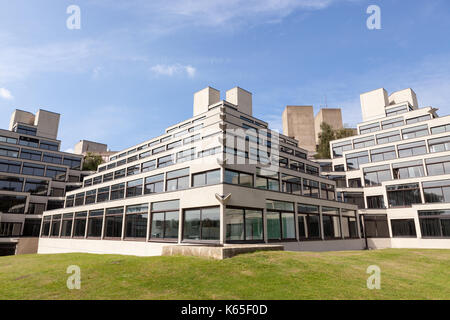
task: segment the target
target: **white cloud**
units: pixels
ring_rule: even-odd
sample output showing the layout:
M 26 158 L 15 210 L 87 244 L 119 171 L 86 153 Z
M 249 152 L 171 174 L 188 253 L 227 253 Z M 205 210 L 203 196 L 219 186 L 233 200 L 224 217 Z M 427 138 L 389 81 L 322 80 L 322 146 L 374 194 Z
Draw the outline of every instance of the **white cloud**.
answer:
M 190 65 L 184 65 L 178 64 L 168 65 L 158 64 L 152 67 L 151 66 L 151 71 L 157 75 L 170 76 L 170 77 L 179 74 L 183 74 L 183 73 L 187 74 L 188 77 L 192 78 L 194 77 L 196 73 L 196 69 Z
M 0 98 L 2 98 L 6 100 L 10 100 L 14 99 L 14 98 L 9 90 L 5 88 L 0 88 Z

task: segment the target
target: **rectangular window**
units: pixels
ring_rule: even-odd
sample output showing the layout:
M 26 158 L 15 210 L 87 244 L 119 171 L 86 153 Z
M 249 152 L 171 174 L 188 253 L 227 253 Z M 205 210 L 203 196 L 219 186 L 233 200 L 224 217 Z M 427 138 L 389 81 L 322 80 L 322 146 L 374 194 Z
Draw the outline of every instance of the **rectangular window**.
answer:
M 311 165 L 306 165 L 306 170 L 304 171 L 308 174 L 312 175 L 319 176 L 319 169 L 318 167 L 310 166 Z
M 428 125 L 420 125 L 422 126 L 418 126 L 410 128 L 404 129 L 402 130 L 402 134 L 403 140 L 411 139 L 420 137 L 425 136 L 427 136 L 429 133 L 428 129 Z
M 168 144 L 167 146 L 167 150 L 173 149 L 178 147 L 182 145 L 181 140 L 179 140 Z
M 85 179 L 84 182 L 84 187 L 92 186 L 92 179 Z
M 299 238 L 318 239 L 321 237 L 320 230 L 320 223 L 319 208 L 318 206 L 303 204 L 298 204 L 298 209 L 299 231 Z
M 349 170 L 356 170 L 360 168 L 360 165 L 364 164 L 369 163 L 369 159 L 367 150 L 363 152 L 349 154 L 346 156 L 347 168 Z
M 60 233 L 61 221 L 61 214 L 57 214 L 52 216 L 51 225 L 51 229 L 50 233 L 52 237 L 59 237 Z
M 299 177 L 288 175 L 282 173 L 282 191 L 288 193 L 294 194 L 301 195 L 302 191 L 302 187 L 301 178 Z
M 135 180 L 127 182 L 127 186 L 126 195 L 127 198 L 132 197 L 138 196 L 142 195 L 143 189 L 143 181 L 142 179 L 139 179 Z
M 21 214 L 25 213 L 25 206 L 27 198 L 26 196 L 18 196 L 0 195 L 0 212 L 7 213 L 14 213 Z
M 44 216 L 42 222 L 42 226 L 41 237 L 48 236 L 49 236 L 51 220 L 51 216 Z
M 118 207 L 116 208 L 110 208 L 106 209 L 105 218 L 105 232 L 104 237 L 107 238 L 114 238 L 118 239 L 122 237 L 122 229 L 124 209 L 123 207 Z
M 423 190 L 425 198 L 425 203 L 439 203 L 437 202 L 445 203 L 450 202 L 450 180 L 442 180 L 438 181 L 423 182 Z
M 220 169 L 216 170 L 215 170 L 194 174 L 192 176 L 192 185 L 193 187 L 209 185 L 216 184 L 220 183 Z
M 73 207 L 74 205 L 74 195 L 69 195 L 66 197 L 66 201 L 65 206 L 66 208 Z
M 367 199 L 367 208 L 370 209 L 384 209 L 385 207 L 384 202 L 384 198 L 382 195 L 379 195 L 375 196 L 368 196 Z
M 52 178 L 52 180 L 57 181 L 62 181 L 62 182 L 66 181 L 67 173 L 67 169 L 65 168 L 48 166 L 47 167 L 45 176 L 48 177 Z
M 19 140 L 19 145 L 31 147 L 36 148 L 38 148 L 39 144 L 39 140 L 37 139 L 26 137 L 20 137 Z
M 403 116 L 398 118 L 390 119 L 391 120 L 382 121 L 382 128 L 383 130 L 396 127 L 403 126 L 404 124 Z
M 185 189 L 189 188 L 189 168 L 183 168 L 185 169 L 174 170 L 176 171 L 167 172 L 166 191 L 169 191 Z
M 354 149 L 358 149 L 368 147 L 375 145 L 375 141 L 374 136 L 370 136 L 368 137 L 367 137 L 356 139 L 353 140 L 354 145 Z
M 125 192 L 125 183 L 119 183 L 121 184 L 112 185 L 111 188 L 111 200 L 122 199 L 124 198 Z
M 365 234 L 367 238 L 388 238 L 390 237 L 389 233 L 389 229 L 386 215 L 363 215 L 364 222 L 364 226 Z
M 114 174 L 114 178 L 115 180 L 120 178 L 125 177 L 125 169 L 120 169 L 122 170 L 115 171 Z
M 90 190 L 86 192 L 85 202 L 86 206 L 87 204 L 91 204 L 95 203 L 96 197 L 96 189 L 92 190 Z
M 75 212 L 74 225 L 73 236 L 76 237 L 85 237 L 86 228 L 87 216 L 87 212 L 77 212 L 76 214 Z
M 58 151 L 59 147 L 58 143 L 54 142 L 46 141 L 41 141 L 40 144 L 39 148 L 42 149 L 53 151 Z
M 371 161 L 373 162 L 377 162 L 391 160 L 396 159 L 397 157 L 396 151 L 394 146 L 389 147 L 376 149 L 374 149 L 370 151 L 371 157 Z
M 433 134 L 437 134 L 446 132 L 450 132 L 450 124 L 446 124 L 448 125 L 444 125 L 431 128 L 431 133 Z
M 416 160 L 418 161 L 413 161 L 393 164 L 393 171 L 394 179 L 402 179 L 415 178 L 422 177 L 424 176 L 424 172 L 422 160 Z
M 109 201 L 109 196 L 110 188 L 109 186 L 107 187 L 99 188 L 97 194 L 97 203 Z
M 343 156 L 343 152 L 346 151 L 351 150 L 353 149 L 353 145 L 351 140 L 350 140 L 342 142 L 333 144 L 332 147 L 333 154 L 333 158 L 338 158 Z
M 220 240 L 220 207 L 215 207 L 213 208 L 207 208 L 188 210 L 184 210 L 183 237 L 184 240 Z
M 360 188 L 362 187 L 362 183 L 360 178 L 356 178 L 354 179 L 350 179 L 348 180 L 348 184 L 349 188 Z M 346 187 L 345 183 L 342 187 Z
M 4 176 L 0 176 L 0 190 L 10 191 L 15 192 L 22 192 L 24 180 L 23 178 L 12 177 Z
M 177 201 L 175 202 L 168 203 L 166 204 L 158 203 L 158 204 L 152 202 L 151 231 L 150 236 L 151 240 L 165 240 L 174 241 L 178 239 L 179 217 L 179 213 L 178 209 L 179 208 L 165 211 L 159 211 L 158 209 L 162 208 L 166 205 L 170 206 L 176 203 L 176 204 L 180 203 Z
M 379 122 L 375 122 L 377 123 L 374 123 L 362 126 L 359 127 L 360 135 L 368 133 L 375 132 L 380 130 L 380 126 Z
M 450 210 L 445 209 L 442 210 L 419 211 L 419 218 L 422 236 L 426 238 L 450 238 Z
M 73 219 L 74 214 L 73 213 L 69 213 L 67 214 L 63 214 L 62 224 L 61 229 L 61 237 L 71 237 L 72 233 L 72 229 Z
M 127 176 L 135 175 L 140 173 L 140 165 L 133 165 L 135 166 L 128 167 L 127 170 Z
M 22 170 L 22 174 L 28 175 L 39 176 L 44 176 L 44 174 L 45 166 L 41 165 L 34 164 L 30 163 L 24 163 L 23 166 Z
M 365 187 L 372 186 L 378 186 L 382 184 L 382 182 L 392 180 L 391 172 L 389 164 L 384 166 L 380 166 L 367 168 L 364 168 L 363 172 L 364 172 Z
M 192 148 L 190 149 L 178 152 L 176 155 L 176 159 L 177 163 L 195 159 L 195 148 Z
M 233 208 L 226 208 L 226 219 L 227 223 L 226 228 L 226 238 L 227 242 L 235 242 L 254 241 L 258 242 L 263 241 L 263 211 L 255 209 Z
M 324 238 L 327 239 L 332 239 L 341 238 L 340 219 L 339 215 L 331 215 L 323 214 L 322 219 L 323 217 L 323 226 Z M 327 208 L 323 206 L 323 211 Z
M 444 137 L 435 139 L 428 140 L 429 150 L 430 148 L 430 153 L 433 153 L 446 151 L 450 150 L 450 136 L 446 136 L 448 137 Z
M 77 193 L 75 196 L 75 206 L 80 206 L 84 205 L 84 201 L 85 193 L 83 192 L 81 193 Z
M 389 207 L 406 207 L 410 206 L 414 204 L 422 203 L 419 186 L 418 182 L 412 184 L 396 185 L 386 186 Z
M 62 164 L 62 156 L 56 154 L 46 153 L 45 153 L 44 152 L 42 161 L 44 162 L 56 164 Z
M 38 161 L 41 161 L 42 153 L 42 152 L 30 150 L 28 149 L 23 148 L 21 149 L 20 158 L 22 159 Z
M 253 176 L 254 175 L 241 172 L 233 171 L 226 169 L 225 172 L 225 183 L 240 185 L 246 186 L 249 187 L 253 187 Z
M 44 212 L 46 207 L 45 203 L 29 203 L 28 210 L 27 214 L 33 214 L 40 215 Z
M 16 129 L 16 132 L 19 133 L 30 135 L 36 136 L 37 132 L 37 128 L 25 126 L 23 125 L 18 125 Z
M 147 235 L 148 211 L 148 204 L 143 204 L 139 205 L 128 206 L 126 209 L 126 216 L 125 229 L 126 231 L 125 236 L 126 238 L 145 239 Z
M 187 144 L 197 141 L 201 139 L 201 135 L 200 134 L 196 134 L 194 135 L 193 135 L 184 139 L 183 138 L 183 143 L 186 144 Z
M 93 238 L 97 238 L 101 237 L 102 233 L 103 221 L 103 213 L 104 213 L 103 209 L 99 210 L 89 211 L 88 226 L 88 238 L 92 237 Z
M 414 219 L 391 219 L 390 222 L 391 222 L 392 236 L 395 237 L 412 237 L 417 238 L 415 226 Z
M 167 156 L 163 156 L 165 157 L 158 158 L 158 168 L 161 168 L 169 166 L 173 164 L 174 164 L 174 162 L 173 155 L 169 155 Z
M 156 160 L 153 160 L 149 161 L 142 163 L 142 172 L 148 172 L 153 170 L 156 169 Z
M 17 139 L 15 138 L 10 137 L 0 136 L 0 142 L 4 142 L 12 144 L 17 144 Z
M 166 148 L 165 146 L 160 146 L 160 147 L 153 149 L 152 152 L 153 155 L 163 152 L 167 149 Z
M 81 160 L 80 158 L 76 158 L 65 156 L 64 155 L 63 164 L 69 167 L 70 169 L 79 170 L 81 169 Z
M 393 131 L 385 133 L 376 135 L 377 143 L 378 144 L 383 144 L 387 143 L 394 142 L 401 140 L 400 133 L 399 131 Z
M 319 198 L 319 182 L 307 179 L 303 179 L 303 195 L 315 198 Z
M 164 174 L 160 174 L 158 175 L 151 176 L 145 178 L 144 194 L 159 193 L 164 192 Z
M 44 180 L 26 179 L 24 191 L 25 192 L 31 193 L 33 195 L 46 196 L 48 193 L 48 188 L 49 182 L 46 180 Z
M 10 147 L 6 146 L 0 146 L 0 156 L 2 156 L 18 158 L 19 152 L 19 148 Z
M 333 185 L 329 184 L 321 183 L 321 197 L 322 199 L 335 200 L 335 188 Z
M 108 174 L 103 175 L 103 182 L 108 182 L 113 180 L 114 179 L 114 175 L 112 171 L 111 173 L 106 173 Z
M 1 222 L 3 223 L 0 223 L 0 237 L 17 237 L 21 235 L 22 225 L 22 223 L 5 222 Z M 13 250 L 12 255 L 14 252 Z
M 406 120 L 406 124 L 411 124 L 420 122 L 429 120 L 431 119 L 431 115 L 429 114 L 421 116 L 418 117 L 412 118 Z
M 420 142 L 416 142 L 407 144 L 398 145 L 398 152 L 399 158 L 409 157 L 421 155 L 426 154 L 427 152 L 425 141 L 418 141 Z
M 442 157 L 428 159 L 425 159 L 426 166 L 429 177 L 430 176 L 448 174 L 450 174 L 450 156 L 446 156 Z
M 386 109 L 386 115 L 387 117 L 402 114 L 408 112 L 409 110 L 406 104 L 402 106 L 394 107 L 395 108 Z

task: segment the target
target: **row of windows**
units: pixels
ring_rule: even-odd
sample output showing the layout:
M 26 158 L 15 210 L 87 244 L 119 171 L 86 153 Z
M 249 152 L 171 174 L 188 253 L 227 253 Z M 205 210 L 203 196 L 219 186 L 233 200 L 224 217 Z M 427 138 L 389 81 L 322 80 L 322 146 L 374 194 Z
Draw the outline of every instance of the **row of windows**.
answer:
M 74 195 L 70 195 L 66 197 L 66 207 L 80 206 L 90 204 L 104 202 L 114 200 L 139 196 L 149 194 L 186 189 L 190 187 L 189 178 L 189 168 L 172 171 L 166 173 L 166 179 L 164 173 L 159 174 L 114 185 L 78 193 Z M 191 187 L 197 187 L 220 183 L 220 169 L 198 173 L 192 175 L 192 180 Z
M 148 204 L 112 208 L 82 212 L 46 216 L 43 220 L 41 236 L 63 237 L 98 238 L 110 239 L 115 238 L 144 239 L 148 237 L 150 241 L 178 241 L 178 229 L 182 227 L 181 233 L 183 241 L 218 241 L 220 237 L 220 212 L 219 207 L 214 207 L 183 210 L 182 226 L 179 222 L 179 202 L 177 200 L 156 203 L 152 203 L 150 213 Z M 320 239 L 323 233 L 324 239 L 345 238 L 358 238 L 355 211 L 344 211 L 341 219 L 337 208 L 322 207 L 322 226 L 320 222 L 319 206 L 298 204 L 298 226 L 296 227 L 294 217 L 293 204 L 280 201 L 268 201 L 266 217 L 267 229 L 267 239 L 272 240 L 296 240 L 296 229 L 298 227 L 300 239 Z M 225 212 L 226 218 L 226 242 L 260 242 L 264 240 L 263 210 L 234 207 L 227 207 Z
M 23 159 L 44 162 L 46 163 L 61 164 L 65 165 L 72 169 L 80 170 L 81 166 L 81 159 L 67 156 L 64 156 L 56 154 L 43 152 L 24 148 L 19 148 L 0 145 L 0 155 L 3 156 Z
M 29 175 L 33 176 L 46 177 L 51 178 L 56 181 L 66 181 L 67 173 L 67 169 L 65 168 L 49 166 L 40 165 L 32 163 L 23 162 L 6 160 L 0 159 L 0 172 Z
M 126 159 L 113 163 L 109 163 L 105 166 L 99 167 L 99 172 L 109 169 L 147 157 L 153 155 L 169 150 L 173 149 L 182 145 L 182 140 L 184 145 L 185 144 L 191 143 L 202 138 L 199 134 L 193 136 L 164 145 Z M 157 140 L 120 154 L 116 156 L 111 157 L 111 162 L 115 160 L 145 149 L 149 148 L 156 145 L 167 141 L 171 139 L 172 135 Z M 173 138 L 179 137 L 196 131 L 203 128 L 203 124 L 199 124 L 192 127 L 179 132 L 174 134 Z
M 135 165 L 102 175 L 87 179 L 84 180 L 84 187 L 95 185 L 118 179 L 128 176 L 134 175 L 151 171 L 160 168 L 166 167 L 174 164 L 192 160 L 196 158 L 195 148 L 185 150 L 181 151 L 174 154 L 147 161 L 140 164 Z M 208 149 L 197 153 L 197 158 L 204 157 L 220 153 L 222 147 L 216 147 L 214 148 Z
M 226 183 L 239 185 L 261 189 L 284 192 L 318 198 L 320 197 L 324 199 L 335 200 L 335 189 L 333 185 L 318 182 L 313 180 L 282 174 L 282 184 L 280 189 L 279 178 L 279 173 L 257 168 L 257 172 L 256 177 L 252 174 L 226 169 L 225 172 L 224 182 Z M 323 192 L 318 192 L 320 187 Z
M 405 129 L 393 131 L 356 139 L 344 141 L 339 143 L 333 144 L 332 149 L 334 158 L 338 158 L 343 156 L 343 152 L 350 150 L 368 147 L 397 141 L 410 139 L 428 135 L 429 134 L 428 125 L 423 125 Z M 384 121 L 381 122 L 382 130 L 402 126 L 404 125 L 403 117 Z M 378 123 L 360 127 L 360 134 L 364 134 L 379 131 L 381 126 Z M 427 115 L 409 119 L 406 120 L 406 124 L 410 124 L 431 119 L 431 115 Z M 435 134 L 447 131 L 446 126 L 432 127 L 430 133 Z
M 390 160 L 399 158 L 403 158 L 427 154 L 427 147 L 425 141 L 418 141 L 412 143 L 397 145 L 397 149 L 393 146 L 366 151 L 356 153 L 348 154 L 346 156 L 347 170 L 355 170 L 359 169 L 361 165 L 371 162 L 376 162 Z M 428 140 L 429 153 L 436 153 L 450 150 L 450 136 Z

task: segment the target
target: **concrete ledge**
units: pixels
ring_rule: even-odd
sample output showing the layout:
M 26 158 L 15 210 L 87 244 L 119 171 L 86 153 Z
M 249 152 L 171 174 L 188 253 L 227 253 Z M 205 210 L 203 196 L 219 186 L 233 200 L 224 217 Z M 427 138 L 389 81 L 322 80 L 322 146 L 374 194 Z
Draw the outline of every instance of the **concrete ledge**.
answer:
M 165 256 L 181 255 L 186 256 L 191 256 L 206 257 L 221 260 L 233 257 L 239 254 L 248 253 L 259 251 L 284 251 L 284 245 L 272 245 L 258 244 L 256 245 L 236 245 L 214 246 L 190 245 L 178 245 L 166 246 L 162 248 L 162 255 Z

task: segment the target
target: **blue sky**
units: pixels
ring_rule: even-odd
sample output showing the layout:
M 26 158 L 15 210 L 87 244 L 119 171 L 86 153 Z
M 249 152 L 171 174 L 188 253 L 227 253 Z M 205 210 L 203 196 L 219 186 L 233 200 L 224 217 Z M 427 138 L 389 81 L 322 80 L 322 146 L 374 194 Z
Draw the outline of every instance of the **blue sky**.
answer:
M 420 105 L 438 107 L 442 116 L 450 113 L 450 2 L 446 0 L 412 1 L 400 0 L 383 1 L 377 0 L 230 0 L 224 1 L 202 0 L 89 0 L 70 0 L 10 1 L 0 0 L 0 128 L 7 128 L 11 112 L 16 108 L 34 112 L 41 108 L 62 114 L 59 135 L 63 150 L 70 150 L 80 138 L 107 143 L 112 150 L 120 150 L 158 135 L 168 126 L 192 116 L 193 93 L 209 85 L 221 90 L 223 99 L 226 90 L 238 86 L 253 92 L 253 115 L 269 122 L 273 128 L 281 130 L 281 113 L 286 105 L 314 105 L 316 111 L 327 102 L 328 107 L 342 107 L 345 124 L 354 125 L 360 121 L 359 93 L 382 87 L 391 92 L 412 86 L 418 95 Z M 81 8 L 81 30 L 70 30 L 66 27 L 67 7 L 74 4 Z M 373 3 L 381 8 L 381 30 L 368 30 L 366 8 Z

